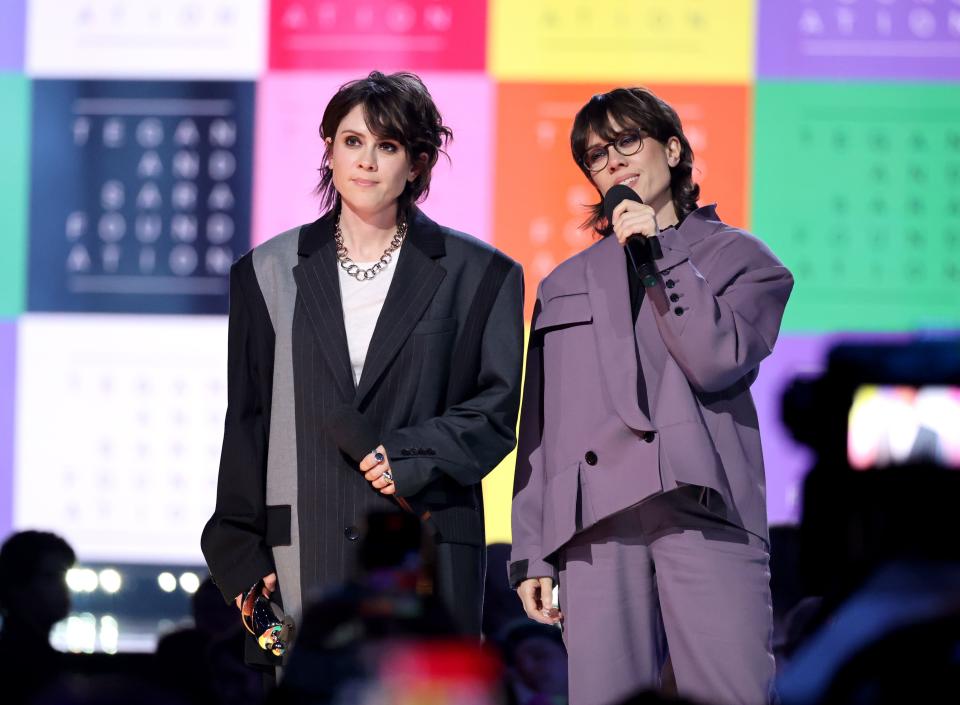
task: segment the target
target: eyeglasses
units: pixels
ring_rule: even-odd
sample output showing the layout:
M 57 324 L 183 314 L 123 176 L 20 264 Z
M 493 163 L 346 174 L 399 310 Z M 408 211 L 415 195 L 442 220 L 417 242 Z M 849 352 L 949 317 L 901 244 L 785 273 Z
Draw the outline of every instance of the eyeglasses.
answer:
M 253 586 L 242 601 L 241 612 L 241 619 L 244 626 L 255 638 L 260 648 L 277 656 L 282 656 L 291 643 L 294 629 L 294 623 L 292 618 L 285 614 L 279 606 L 268 598 L 262 595 L 263 580 Z
M 592 173 L 598 173 L 606 167 L 608 162 L 609 147 L 613 147 L 620 154 L 624 156 L 631 156 L 641 151 L 643 147 L 643 133 L 639 129 L 622 132 L 613 140 L 590 148 L 580 157 L 580 162 L 585 169 Z

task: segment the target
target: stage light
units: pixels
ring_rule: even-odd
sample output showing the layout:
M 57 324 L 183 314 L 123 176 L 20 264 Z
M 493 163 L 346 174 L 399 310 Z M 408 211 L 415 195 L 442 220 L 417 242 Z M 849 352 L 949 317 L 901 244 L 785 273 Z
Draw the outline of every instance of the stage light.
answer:
M 195 593 L 199 587 L 200 583 L 199 577 L 195 573 L 187 571 L 181 574 L 179 582 L 182 589 L 188 593 Z
M 173 574 L 165 571 L 158 575 L 158 583 L 161 590 L 168 593 L 172 592 L 176 589 L 177 581 Z
M 122 586 L 122 577 L 118 571 L 111 568 L 100 570 L 99 577 L 99 584 L 104 591 L 111 594 L 118 592 Z
M 72 568 L 67 571 L 66 578 L 67 584 L 72 592 L 83 593 L 90 593 L 96 590 L 99 582 L 97 573 L 91 569 L 87 568 Z
M 65 639 L 67 647 L 72 653 L 93 653 L 95 648 L 97 631 L 96 626 L 96 617 L 89 612 L 68 616 L 65 633 Z
M 119 626 L 117 621 L 112 615 L 105 615 L 100 618 L 99 640 L 101 649 L 108 654 L 117 654 L 119 637 Z

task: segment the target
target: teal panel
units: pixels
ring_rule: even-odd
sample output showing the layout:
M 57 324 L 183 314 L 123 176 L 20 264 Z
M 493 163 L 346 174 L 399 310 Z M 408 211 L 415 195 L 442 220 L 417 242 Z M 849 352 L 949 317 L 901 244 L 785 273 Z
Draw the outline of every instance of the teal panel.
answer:
M 0 74 L 0 95 L 4 96 L 4 106 L 0 113 L 0 155 L 2 155 L 3 167 L 0 171 L 0 241 L 3 247 L 3 254 L 0 258 L 0 317 L 16 316 L 23 311 L 25 301 L 28 186 L 30 83 L 24 76 L 16 74 Z
M 784 320 L 784 331 L 900 331 L 922 328 L 956 327 L 960 322 L 960 88 L 944 84 L 774 83 L 760 82 L 756 88 L 752 226 L 796 275 L 796 286 Z

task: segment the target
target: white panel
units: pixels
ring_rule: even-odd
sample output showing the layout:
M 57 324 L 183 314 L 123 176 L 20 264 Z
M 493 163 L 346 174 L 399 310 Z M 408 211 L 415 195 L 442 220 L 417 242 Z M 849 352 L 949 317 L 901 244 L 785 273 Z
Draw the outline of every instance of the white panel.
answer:
M 213 316 L 132 316 L 27 314 L 20 318 L 18 337 L 17 419 L 14 482 L 14 527 L 48 529 L 66 536 L 83 560 L 102 561 L 203 563 L 199 545 L 201 529 L 213 510 L 226 394 L 226 317 Z
M 30 0 L 27 18 L 26 66 L 28 75 L 40 77 L 70 77 L 219 78 L 226 79 L 257 78 L 265 65 L 266 23 L 266 0 Z

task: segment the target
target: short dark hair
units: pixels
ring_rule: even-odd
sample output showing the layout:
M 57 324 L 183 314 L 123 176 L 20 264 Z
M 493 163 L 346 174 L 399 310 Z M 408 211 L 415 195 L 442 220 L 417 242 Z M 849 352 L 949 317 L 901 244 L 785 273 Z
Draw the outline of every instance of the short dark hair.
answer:
M 325 108 L 319 130 L 321 139 L 334 138 L 338 127 L 346 115 L 358 105 L 362 105 L 366 123 L 371 132 L 380 138 L 395 140 L 403 146 L 410 159 L 418 160 L 423 153 L 426 157 L 417 178 L 407 184 L 398 199 L 400 212 L 405 212 L 414 204 L 425 199 L 429 191 L 432 170 L 442 152 L 447 157 L 444 147 L 453 137 L 452 130 L 443 124 L 441 116 L 427 88 L 417 75 L 407 72 L 386 75 L 374 70 L 367 77 L 349 82 L 341 86 Z M 339 206 L 339 195 L 334 187 L 331 171 L 328 167 L 329 146 L 325 151 L 320 180 L 315 191 L 320 198 L 323 211 Z
M 24 583 L 35 576 L 44 558 L 48 555 L 61 557 L 65 566 L 70 567 L 76 560 L 75 553 L 69 544 L 58 535 L 48 532 L 29 530 L 11 534 L 0 548 L 0 606 L 2 606 L 9 591 L 14 585 Z
M 645 88 L 615 88 L 607 93 L 594 95 L 576 114 L 570 137 L 573 157 L 581 171 L 594 183 L 591 174 L 581 162 L 591 132 L 606 141 L 616 139 L 616 134 L 611 125 L 611 120 L 615 121 L 623 128 L 638 128 L 664 145 L 672 137 L 676 137 L 682 146 L 678 165 L 670 168 L 672 201 L 680 220 L 698 207 L 699 187 L 692 178 L 694 156 L 693 151 L 683 131 L 680 119 L 674 108 Z M 602 235 L 608 235 L 612 230 L 604 217 L 602 200 L 590 206 L 590 213 L 582 227 L 591 227 Z

